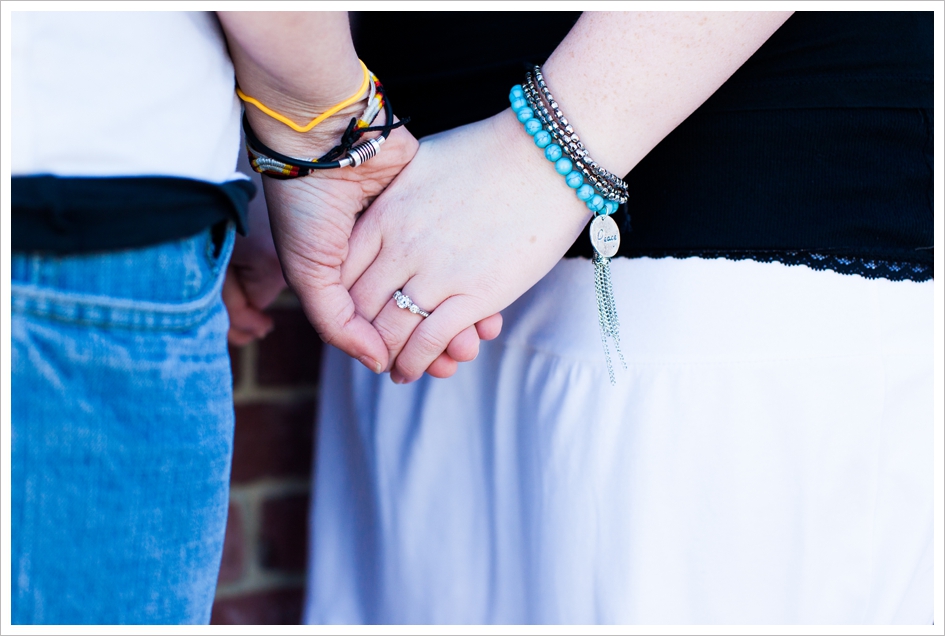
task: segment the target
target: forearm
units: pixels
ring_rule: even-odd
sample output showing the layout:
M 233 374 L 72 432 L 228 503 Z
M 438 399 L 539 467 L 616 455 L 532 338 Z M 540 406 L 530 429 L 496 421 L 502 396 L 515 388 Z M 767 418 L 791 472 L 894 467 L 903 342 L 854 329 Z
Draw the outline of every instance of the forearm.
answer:
M 628 173 L 642 158 L 725 82 L 771 35 L 790 16 L 790 12 L 673 12 L 619 13 L 586 12 L 545 64 L 543 70 L 548 86 L 593 158 L 610 171 L 620 175 Z
M 363 72 L 353 45 L 346 12 L 218 12 L 219 18 L 227 39 L 239 86 L 243 92 L 300 125 L 304 125 L 333 106 L 354 94 L 362 84 Z M 300 133 L 269 117 L 250 104 L 247 108 L 247 115 L 257 135 L 282 153 L 308 155 L 334 146 L 351 115 L 363 109 L 362 103 L 352 106 L 306 133 Z

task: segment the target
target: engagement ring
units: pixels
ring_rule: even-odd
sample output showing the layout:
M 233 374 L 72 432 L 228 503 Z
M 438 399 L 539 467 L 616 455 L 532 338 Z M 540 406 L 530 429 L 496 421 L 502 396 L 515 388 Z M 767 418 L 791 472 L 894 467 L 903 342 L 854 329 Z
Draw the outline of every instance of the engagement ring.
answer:
M 411 313 L 418 314 L 425 318 L 429 317 L 430 313 L 421 309 L 411 301 L 411 299 L 399 290 L 393 294 L 393 297 L 400 308 L 409 310 Z

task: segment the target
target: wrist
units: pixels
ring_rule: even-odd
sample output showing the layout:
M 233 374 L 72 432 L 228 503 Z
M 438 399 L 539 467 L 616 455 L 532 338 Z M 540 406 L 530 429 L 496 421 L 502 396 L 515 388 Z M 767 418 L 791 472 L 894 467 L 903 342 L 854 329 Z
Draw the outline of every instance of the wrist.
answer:
M 346 12 L 220 12 L 219 17 L 224 31 L 239 87 L 247 94 L 294 121 L 304 124 L 350 96 L 364 83 L 364 71 L 353 46 Z
M 511 109 L 506 109 L 492 119 L 497 139 L 502 140 L 505 150 L 512 165 L 520 171 L 524 182 L 541 191 L 543 200 L 554 201 L 555 213 L 565 215 L 570 219 L 578 221 L 582 226 L 590 219 L 591 213 L 583 202 L 576 197 L 573 189 L 567 186 L 562 177 L 555 170 L 554 164 L 545 159 L 543 150 L 535 145 L 533 137 L 527 133 Z
M 308 159 L 320 157 L 338 144 L 351 120 L 359 116 L 365 108 L 366 94 L 364 99 L 344 108 L 317 125 L 308 132 L 298 132 L 281 122 L 263 113 L 250 104 L 245 105 L 246 116 L 258 138 L 267 146 L 285 155 L 302 159 Z M 383 120 L 383 111 L 378 118 L 378 124 Z
M 285 97 L 271 102 L 277 105 L 277 110 L 237 88 L 237 94 L 244 103 L 246 118 L 256 135 L 263 144 L 268 145 L 272 142 L 281 144 L 280 154 L 295 155 L 309 160 L 322 155 L 334 146 L 354 119 L 369 119 L 376 118 L 379 96 L 375 96 L 375 81 L 365 65 L 359 61 L 360 83 L 353 93 L 347 93 L 345 97 L 326 106 L 316 108 L 307 103 Z M 370 122 L 360 122 L 359 127 L 367 126 Z

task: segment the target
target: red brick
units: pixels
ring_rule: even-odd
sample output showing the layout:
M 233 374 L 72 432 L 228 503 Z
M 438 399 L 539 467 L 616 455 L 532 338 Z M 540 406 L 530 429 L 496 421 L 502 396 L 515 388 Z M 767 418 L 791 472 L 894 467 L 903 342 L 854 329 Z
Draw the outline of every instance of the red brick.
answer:
M 234 388 L 238 386 L 241 376 L 241 358 L 240 349 L 233 346 L 228 346 L 228 350 L 231 363 L 231 369 Z
M 240 579 L 244 571 L 244 555 L 245 549 L 243 528 L 240 507 L 232 501 L 229 506 L 224 546 L 218 580 L 218 584 L 230 583 Z
M 236 406 L 236 420 L 233 463 L 231 479 L 233 483 L 244 483 L 264 477 L 297 476 L 310 475 L 312 463 L 315 402 L 311 398 L 296 402 L 283 404 L 267 403 L 244 404 Z
M 258 344 L 256 379 L 261 386 L 311 385 L 317 382 L 321 353 L 321 341 L 301 310 L 297 308 L 280 308 L 268 312 L 274 321 L 274 330 Z
M 260 531 L 260 561 L 264 568 L 291 573 L 303 573 L 306 566 L 306 556 L 309 498 L 307 494 L 281 497 L 265 501 L 262 507 L 262 519 Z
M 218 599 L 214 604 L 211 617 L 211 624 L 224 625 L 277 625 L 300 624 L 302 616 L 303 591 L 300 587 L 247 594 L 236 597 Z

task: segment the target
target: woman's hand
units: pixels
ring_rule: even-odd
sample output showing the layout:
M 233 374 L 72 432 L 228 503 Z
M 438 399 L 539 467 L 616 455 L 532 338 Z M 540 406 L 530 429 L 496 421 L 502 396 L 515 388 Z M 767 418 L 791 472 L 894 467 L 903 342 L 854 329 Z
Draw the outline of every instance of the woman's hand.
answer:
M 358 221 L 350 240 L 350 253 L 342 266 L 341 284 L 349 289 L 358 313 L 370 320 L 389 350 L 392 379 L 397 382 L 415 381 L 444 351 L 456 359 L 457 340 L 463 342 L 470 326 L 503 309 L 549 272 L 586 225 L 591 213 L 548 162 L 510 110 L 489 119 L 425 139 L 413 160 Z M 432 315 L 425 319 L 398 307 L 391 296 L 399 289 Z

